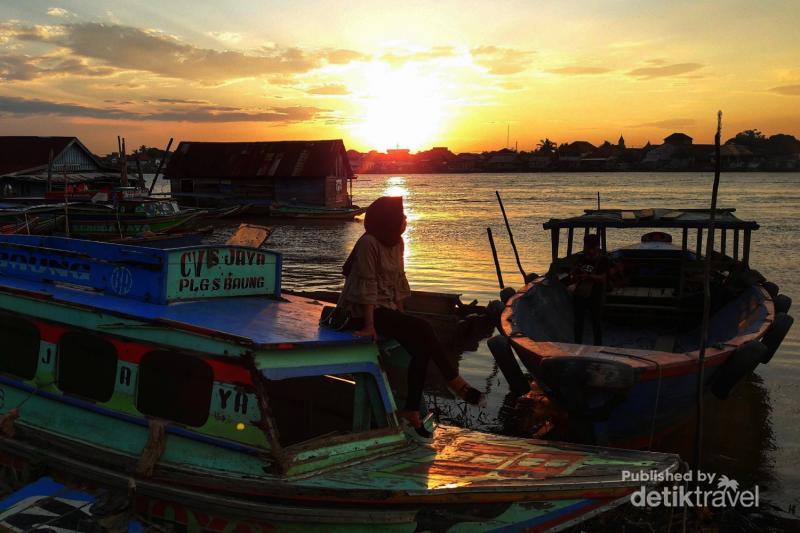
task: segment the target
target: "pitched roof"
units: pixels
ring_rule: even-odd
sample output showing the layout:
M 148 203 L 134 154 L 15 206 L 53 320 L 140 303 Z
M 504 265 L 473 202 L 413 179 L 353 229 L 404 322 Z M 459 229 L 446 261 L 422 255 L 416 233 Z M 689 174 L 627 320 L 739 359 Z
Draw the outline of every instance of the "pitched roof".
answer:
M 171 157 L 165 175 L 169 178 L 246 178 L 271 176 L 286 177 L 312 177 L 334 175 L 353 176 L 342 139 L 335 140 L 307 141 L 246 142 L 181 142 Z M 341 166 L 337 171 L 337 159 Z
M 24 136 L 0 136 L 0 175 L 8 174 L 41 167 L 47 167 L 51 149 L 53 152 L 54 159 L 73 142 L 79 142 L 76 137 L 46 137 Z

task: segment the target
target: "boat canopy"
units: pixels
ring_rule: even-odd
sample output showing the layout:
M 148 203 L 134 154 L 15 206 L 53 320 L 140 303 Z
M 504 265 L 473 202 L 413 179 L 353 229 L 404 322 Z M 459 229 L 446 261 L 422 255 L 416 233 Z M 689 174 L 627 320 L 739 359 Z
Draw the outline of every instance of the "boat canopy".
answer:
M 559 256 L 560 229 L 567 229 L 567 257 L 573 254 L 574 229 L 582 227 L 587 235 L 593 227 L 600 237 L 603 250 L 607 250 L 606 228 L 631 229 L 635 228 L 676 229 L 682 230 L 681 251 L 689 251 L 689 230 L 696 230 L 696 258 L 702 257 L 703 247 L 702 231 L 710 225 L 711 209 L 704 209 L 645 208 L 647 209 L 586 209 L 582 215 L 561 219 L 553 218 L 543 224 L 544 230 L 551 230 L 552 260 L 556 261 Z M 719 238 L 713 240 L 719 245 L 715 251 L 723 255 L 730 254 L 732 259 L 737 261 L 741 260 L 746 267 L 749 263 L 751 232 L 759 228 L 758 222 L 742 220 L 736 217 L 734 208 L 717 208 L 715 216 L 715 233 L 719 233 Z M 731 251 L 727 249 L 728 242 L 728 232 L 732 233 Z M 743 234 L 741 240 L 741 257 L 740 254 L 740 233 Z
M 562 219 L 553 218 L 543 224 L 544 229 L 571 228 L 602 228 L 606 227 L 623 228 L 700 228 L 709 226 L 711 209 L 687 209 L 649 208 L 647 209 L 603 209 L 599 210 L 587 209 L 583 215 Z M 757 230 L 760 226 L 754 221 L 747 221 L 737 218 L 734 214 L 735 208 L 716 208 L 715 226 L 718 228 L 748 230 Z

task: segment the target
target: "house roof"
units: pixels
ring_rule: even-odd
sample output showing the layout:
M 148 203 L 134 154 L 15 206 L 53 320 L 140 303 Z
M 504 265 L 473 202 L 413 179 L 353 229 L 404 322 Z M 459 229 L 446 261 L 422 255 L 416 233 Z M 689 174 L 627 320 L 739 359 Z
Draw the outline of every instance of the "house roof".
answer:
M 352 177 L 353 173 L 348 160 L 343 141 L 337 140 L 305 141 L 246 142 L 181 142 L 169 161 L 165 175 L 169 178 L 246 178 L 271 176 L 284 177 L 311 177 L 337 175 Z M 337 170 L 337 164 L 342 165 Z
M 543 224 L 544 229 L 590 227 L 611 227 L 624 228 L 628 227 L 659 228 L 705 227 L 709 224 L 710 216 L 710 209 L 685 209 L 651 208 L 649 209 L 604 209 L 600 210 L 586 209 L 583 215 L 562 219 L 551 219 Z M 735 208 L 716 208 L 715 224 L 719 228 L 746 229 L 755 230 L 759 228 L 758 224 L 754 221 L 749 221 L 740 219 L 734 215 Z
M 0 136 L 0 176 L 48 166 L 49 154 L 52 149 L 54 159 L 74 142 L 78 143 L 88 154 L 94 156 L 74 137 L 46 137 L 24 136 Z
M 594 145 L 586 141 L 575 141 L 564 146 L 560 146 L 558 149 L 558 153 L 563 156 L 581 156 L 589 153 L 596 148 Z

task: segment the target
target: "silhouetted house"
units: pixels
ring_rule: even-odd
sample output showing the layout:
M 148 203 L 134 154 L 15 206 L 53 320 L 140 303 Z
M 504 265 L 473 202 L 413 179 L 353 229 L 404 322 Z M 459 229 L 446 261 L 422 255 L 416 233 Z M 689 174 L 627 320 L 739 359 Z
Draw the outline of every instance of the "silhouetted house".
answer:
M 725 144 L 720 147 L 720 156 L 722 168 L 728 170 L 749 170 L 757 160 L 756 156 L 748 147 L 735 144 Z
M 580 168 L 581 159 L 587 156 L 597 148 L 594 145 L 586 141 L 576 141 L 567 144 L 563 144 L 557 149 L 558 157 L 558 166 L 563 169 L 576 170 Z
M 414 170 L 417 172 L 450 172 L 457 169 L 457 156 L 450 151 L 447 147 L 434 147 L 428 151 L 417 152 L 414 156 Z
M 520 165 L 519 156 L 517 152 L 509 149 L 503 149 L 496 152 L 491 153 L 486 164 L 486 169 L 493 172 L 512 171 L 519 169 Z
M 238 142 L 181 142 L 172 156 L 164 176 L 170 180 L 172 195 L 186 204 L 203 206 L 252 205 L 252 212 L 275 203 L 331 207 L 348 207 L 352 205 L 347 183 L 354 177 L 342 139 L 318 141 Z
M 52 151 L 51 190 L 60 191 L 82 185 L 93 187 L 118 185 L 120 181 L 120 172 L 103 164 L 75 137 L 0 136 L 0 194 L 7 197 L 14 196 L 42 196 L 47 192 L 49 159 Z
M 456 156 L 456 160 L 454 170 L 462 172 L 473 172 L 481 170 L 482 165 L 481 156 L 473 153 L 460 153 Z

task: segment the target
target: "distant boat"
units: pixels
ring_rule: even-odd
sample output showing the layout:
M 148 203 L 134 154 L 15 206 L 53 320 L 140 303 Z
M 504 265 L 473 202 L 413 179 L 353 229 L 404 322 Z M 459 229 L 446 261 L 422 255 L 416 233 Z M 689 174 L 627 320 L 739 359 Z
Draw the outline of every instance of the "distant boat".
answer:
M 395 413 L 400 400 L 382 367 L 387 360 L 401 365 L 409 356 L 396 346 L 384 352 L 370 340 L 319 327 L 320 303 L 280 292 L 281 255 L 266 250 L 226 244 L 161 250 L 63 238 L 0 235 L 0 387 L 0 460 L 8 483 L 16 483 L 31 472 L 115 492 L 148 522 L 176 524 L 182 529 L 247 530 L 270 528 L 362 531 L 366 529 L 439 530 L 447 529 L 542 530 L 570 525 L 627 501 L 635 490 L 655 483 L 630 480 L 623 474 L 676 472 L 682 463 L 673 455 L 542 442 L 444 426 L 436 427 L 432 444 L 420 443 L 403 429 Z M 31 487 L 22 493 L 37 498 L 42 492 Z M 23 511 L 8 501 L 10 515 Z M 240 238 L 252 238 L 251 227 Z M 16 523 L 30 517 L 15 516 Z
M 701 236 L 711 212 L 703 209 L 588 209 L 583 216 L 550 220 L 543 225 L 552 235 L 552 263 L 548 275 L 536 278 L 508 300 L 498 326 L 504 337 L 490 340 L 490 348 L 510 381 L 519 383 L 521 375 L 508 349 L 509 345 L 532 375 L 556 411 L 564 413 L 570 440 L 605 445 L 648 448 L 656 438 L 674 429 L 694 414 L 703 303 L 702 276 L 705 261 Z M 716 217 L 717 247 L 712 253 L 712 314 L 704 366 L 705 390 L 725 399 L 735 385 L 759 365 L 769 363 L 794 320 L 787 314 L 792 299 L 778 293 L 778 287 L 750 268 L 750 241 L 757 222 L 739 220 L 732 209 L 719 209 Z M 603 295 L 603 345 L 575 342 L 573 335 L 573 300 L 567 289 L 579 255 L 572 253 L 574 234 L 586 235 L 594 228 L 606 247 L 606 229 L 634 231 L 657 229 L 643 235 L 641 242 L 610 252 L 625 282 Z M 560 256 L 559 232 L 567 230 L 566 256 Z M 672 245 L 671 228 L 682 233 L 682 245 Z M 689 249 L 689 231 L 698 232 L 696 250 Z

